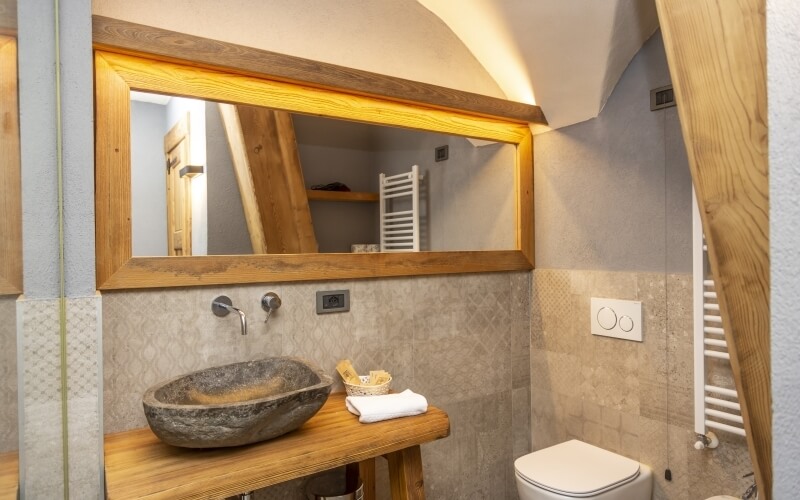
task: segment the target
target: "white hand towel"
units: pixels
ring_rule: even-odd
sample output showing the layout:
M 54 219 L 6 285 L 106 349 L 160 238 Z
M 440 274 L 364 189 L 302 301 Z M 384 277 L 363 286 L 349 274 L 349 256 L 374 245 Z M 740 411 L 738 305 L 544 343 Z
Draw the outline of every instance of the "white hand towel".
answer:
M 396 418 L 421 414 L 427 411 L 427 401 L 425 397 L 408 389 L 401 393 L 373 396 L 348 396 L 345 401 L 347 408 L 350 412 L 359 416 L 360 423 L 369 423 Z

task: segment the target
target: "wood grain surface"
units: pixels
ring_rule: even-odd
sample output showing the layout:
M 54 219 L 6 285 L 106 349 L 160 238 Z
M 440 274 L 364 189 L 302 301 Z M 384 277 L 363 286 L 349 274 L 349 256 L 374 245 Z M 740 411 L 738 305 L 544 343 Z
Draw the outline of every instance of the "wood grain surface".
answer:
M 772 436 L 771 431 L 769 227 L 765 11 L 765 0 L 657 0 L 657 6 L 693 181 L 697 194 L 721 315 L 742 412 L 749 450 L 762 500 L 770 499 L 772 484 Z
M 106 62 L 102 56 L 95 54 L 95 213 L 96 279 L 98 286 L 111 278 L 132 255 L 130 144 L 130 101 L 128 85 Z
M 349 413 L 344 407 L 344 394 L 333 394 L 319 412 L 298 430 L 270 441 L 242 447 L 200 450 L 173 447 L 160 442 L 148 428 L 107 435 L 105 439 L 106 482 L 109 500 L 142 498 L 155 499 L 224 498 L 241 492 L 254 490 L 303 476 L 410 448 L 416 447 L 420 444 L 449 436 L 450 427 L 447 413 L 430 406 L 426 414 L 369 424 L 360 424 L 357 417 Z M 420 472 L 421 463 L 409 462 L 405 469 Z
M 17 78 L 17 45 L 16 38 L 0 35 L 0 125 L 0 208 L 0 272 L 0 295 L 10 294 L 15 295 L 22 292 L 22 231 L 20 157 Z
M 0 454 L 0 500 L 16 500 L 19 480 L 18 469 L 18 453 L 15 451 Z
M 208 68 L 217 68 L 232 72 L 362 95 L 422 104 L 437 108 L 452 110 L 524 123 L 547 123 L 543 113 L 538 106 L 515 102 L 340 66 L 271 52 L 100 16 L 93 16 L 93 39 L 95 46 L 104 50 L 124 53 L 147 54 L 162 60 L 187 63 Z
M 406 276 L 531 270 L 531 263 L 520 250 L 502 251 L 440 252 L 387 253 L 237 255 L 227 256 L 163 257 L 139 257 L 130 259 L 120 266 L 116 273 L 100 285 L 99 289 L 104 290 L 235 284 L 295 281 L 350 279 Z
M 236 110 L 239 120 L 246 160 L 266 243 L 266 254 L 316 253 L 318 249 L 306 194 L 304 178 L 292 121 L 290 114 L 284 111 L 277 111 L 261 107 L 237 105 Z
M 314 190 L 306 190 L 308 200 L 313 201 L 353 202 L 379 202 L 379 197 L 378 193 L 368 192 L 346 192 L 336 191 Z

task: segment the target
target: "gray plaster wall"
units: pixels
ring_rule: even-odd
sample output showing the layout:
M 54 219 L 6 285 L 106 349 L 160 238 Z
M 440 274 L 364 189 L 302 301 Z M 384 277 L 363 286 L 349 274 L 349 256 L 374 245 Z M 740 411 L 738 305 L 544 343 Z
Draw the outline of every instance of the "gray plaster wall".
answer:
M 800 321 L 800 311 L 797 307 L 797 298 L 800 294 L 800 192 L 797 187 L 800 183 L 800 143 L 797 130 L 800 123 L 800 98 L 797 93 L 797 83 L 800 77 L 800 5 L 795 0 L 767 0 L 767 61 L 769 116 L 771 302 L 772 381 L 773 401 L 773 457 L 774 475 L 773 498 L 777 500 L 794 499 L 800 490 L 800 402 L 798 391 L 800 376 L 796 361 L 800 358 L 800 339 L 797 326 Z
M 252 249 L 237 180 L 234 171 L 227 138 L 223 127 L 218 105 L 214 102 L 206 102 L 206 137 L 207 159 L 206 172 L 207 184 L 208 224 L 208 255 L 227 255 L 252 254 Z
M 55 53 L 54 14 L 50 3 L 22 1 L 18 6 L 18 57 L 20 61 L 18 74 L 19 84 L 23 243 L 23 274 L 25 294 L 30 298 L 53 298 L 59 296 L 59 255 L 58 228 L 56 136 L 55 111 Z
M 134 256 L 166 256 L 168 252 L 166 216 L 167 211 L 163 145 L 166 128 L 166 107 L 159 104 L 131 101 L 131 198 L 132 250 Z
M 92 1 L 87 0 L 69 1 L 60 8 L 60 37 L 63 149 L 64 209 L 64 237 L 66 297 L 80 297 L 95 296 L 95 230 L 94 203 L 86 202 L 94 197 L 94 124 L 93 115 L 94 89 L 91 26 Z
M 55 21 L 52 5 L 45 2 L 19 2 L 18 11 L 19 37 L 19 86 L 23 219 L 23 274 L 25 295 L 29 298 L 54 298 L 60 295 L 56 126 Z M 93 87 L 91 37 L 91 1 L 70 2 L 69 8 L 60 10 L 61 92 L 63 143 L 64 232 L 66 295 L 70 297 L 93 295 L 95 290 L 94 269 L 94 204 L 86 201 L 93 199 L 94 186 L 93 127 Z
M 648 90 L 669 84 L 670 80 L 661 35 L 658 31 L 640 50 L 627 68 L 600 115 L 592 120 L 534 136 L 535 259 L 537 268 L 586 269 L 629 271 L 665 271 L 675 273 L 691 272 L 691 181 L 676 108 L 650 112 Z
M 463 137 L 387 127 L 381 127 L 376 140 L 378 171 L 391 175 L 409 171 L 415 163 L 424 177 L 420 185 L 421 249 L 432 251 L 487 250 L 507 250 L 516 248 L 516 222 L 514 184 L 515 146 L 499 143 L 476 147 Z M 439 162 L 435 162 L 435 147 L 449 146 L 449 159 Z M 398 205 L 392 210 L 404 210 L 403 206 Z

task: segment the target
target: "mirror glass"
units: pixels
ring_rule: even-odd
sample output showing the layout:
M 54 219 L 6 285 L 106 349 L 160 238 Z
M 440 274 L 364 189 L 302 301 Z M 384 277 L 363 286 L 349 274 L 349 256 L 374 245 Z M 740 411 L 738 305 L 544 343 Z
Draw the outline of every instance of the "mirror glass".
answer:
M 515 145 L 377 125 L 171 96 L 131 92 L 131 168 L 133 256 L 229 255 L 259 253 L 292 253 L 381 251 L 380 225 L 382 205 L 387 226 L 391 225 L 389 213 L 417 214 L 419 251 L 516 250 Z M 413 207 L 412 196 L 403 196 L 387 184 L 384 202 L 379 197 L 379 176 L 410 174 L 414 165 L 418 166 L 418 207 Z M 402 246 L 393 246 L 390 234 L 386 236 L 383 251 L 409 251 Z
M 0 0 L 0 124 L 0 224 L 0 498 L 16 498 L 18 478 L 17 456 L 18 442 L 17 401 L 16 301 L 21 285 L 21 232 L 19 166 L 19 140 L 17 94 L 16 4 L 10 0 Z

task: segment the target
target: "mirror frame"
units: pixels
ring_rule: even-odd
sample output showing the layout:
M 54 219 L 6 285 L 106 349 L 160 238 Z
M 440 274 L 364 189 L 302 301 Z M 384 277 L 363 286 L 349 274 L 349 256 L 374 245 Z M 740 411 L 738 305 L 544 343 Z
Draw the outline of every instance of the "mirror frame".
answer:
M 291 83 L 257 75 L 199 66 L 189 61 L 155 59 L 127 49 L 125 54 L 95 44 L 96 241 L 96 287 L 101 290 L 315 280 L 368 278 L 398 276 L 529 270 L 533 268 L 533 178 L 532 135 L 528 124 L 450 109 L 435 108 L 410 102 L 355 94 L 336 89 Z M 130 167 L 130 90 L 176 95 L 222 102 L 263 106 L 292 112 L 457 135 L 516 144 L 515 178 L 516 214 L 516 250 L 484 251 L 330 254 L 269 254 L 221 256 L 163 257 L 136 257 L 132 255 Z
M 20 150 L 17 83 L 17 45 L 13 30 L 0 28 L 0 73 L 4 78 L 0 83 L 0 115 L 3 125 L 0 135 L 0 191 L 0 205 L 3 215 L 0 219 L 0 295 L 17 295 L 22 293 L 22 231 Z

